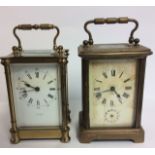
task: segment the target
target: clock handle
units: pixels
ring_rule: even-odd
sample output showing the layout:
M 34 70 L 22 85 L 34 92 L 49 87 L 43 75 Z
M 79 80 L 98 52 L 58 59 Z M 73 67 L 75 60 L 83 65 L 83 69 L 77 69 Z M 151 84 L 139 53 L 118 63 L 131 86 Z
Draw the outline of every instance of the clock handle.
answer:
M 24 24 L 20 25 L 17 25 L 15 28 L 14 26 L 13 33 L 18 42 L 18 47 L 12 47 L 18 49 L 20 51 L 22 51 L 22 47 L 20 38 L 19 37 L 16 32 L 17 28 L 19 30 L 32 30 L 32 29 L 36 30 L 40 29 L 41 30 L 47 30 L 56 29 L 57 32 L 53 40 L 53 49 L 55 49 L 56 51 L 57 47 L 56 41 L 60 32 L 59 28 L 56 26 L 52 24 L 38 24 L 40 25 L 36 24 L 34 25 L 28 24 Z
M 129 22 L 131 22 L 135 24 L 135 26 L 132 30 L 130 34 L 129 41 L 130 45 L 131 44 L 137 45 L 138 44 L 140 40 L 137 38 L 132 37 L 134 36 L 134 33 L 137 29 L 139 25 L 137 20 L 126 17 L 121 17 L 119 18 L 95 18 L 94 20 L 90 20 L 85 23 L 84 25 L 84 29 L 88 35 L 89 37 L 88 41 L 86 40 L 82 43 L 85 45 L 93 45 L 93 40 L 91 32 L 89 31 L 87 27 L 88 25 L 93 23 L 93 24 L 97 25 L 98 24 L 113 24 L 117 23 L 121 24 L 125 24 Z

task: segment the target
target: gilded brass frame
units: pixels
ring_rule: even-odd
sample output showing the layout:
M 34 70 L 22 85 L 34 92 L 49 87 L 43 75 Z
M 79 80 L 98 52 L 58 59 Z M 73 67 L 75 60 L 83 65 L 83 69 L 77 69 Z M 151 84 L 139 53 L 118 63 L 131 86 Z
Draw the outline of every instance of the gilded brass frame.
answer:
M 11 143 L 17 144 L 16 143 L 20 142 L 20 140 L 31 139 L 59 139 L 63 142 L 67 142 L 70 140 L 68 123 L 70 122 L 70 114 L 68 100 L 68 95 L 67 76 L 68 50 L 63 50 L 63 46 L 58 46 L 57 51 L 53 56 L 35 57 L 18 56 L 16 57 L 12 55 L 5 57 L 1 58 L 1 63 L 4 65 L 6 78 L 8 95 L 9 99 L 10 114 L 11 120 L 11 130 L 10 128 L 11 136 Z M 11 77 L 10 64 L 13 63 L 58 63 L 60 67 L 60 77 L 61 89 L 62 119 L 62 124 L 61 126 L 57 128 L 47 127 L 46 128 L 42 126 L 43 127 L 20 128 L 17 128 L 16 121 L 16 115 L 14 102 L 12 84 Z
M 144 47 L 140 45 L 135 46 L 133 45 L 129 45 L 132 46 L 128 49 L 117 49 L 110 49 L 109 47 L 108 52 L 107 52 L 102 49 L 99 50 L 98 47 L 99 45 L 95 44 L 97 45 L 86 46 L 88 47 L 82 46 L 79 47 L 79 54 L 82 58 L 82 105 L 83 109 L 81 113 L 80 111 L 79 122 L 80 126 L 79 137 L 80 142 L 85 143 L 92 142 L 90 141 L 97 140 L 106 140 L 115 139 L 119 140 L 126 139 L 132 140 L 135 142 L 143 142 L 144 140 L 144 131 L 142 127 L 141 126 L 141 116 L 142 106 L 143 92 L 144 80 L 145 70 L 146 56 L 152 54 L 152 53 L 149 49 Z M 110 59 L 133 59 L 137 60 L 137 81 L 136 104 L 136 108 L 135 123 L 133 127 L 129 128 L 90 128 L 89 121 L 89 62 L 92 60 L 103 60 L 103 62 L 105 58 L 105 60 Z M 109 44 L 109 46 L 116 46 L 116 44 Z M 133 52 L 135 48 L 137 51 Z M 128 44 L 125 45 L 128 47 Z
M 83 110 L 80 114 L 80 142 L 89 142 L 93 140 L 100 139 L 130 139 L 136 142 L 142 142 L 144 139 L 144 132 L 140 125 L 141 119 L 142 100 L 143 92 L 144 75 L 145 69 L 145 58 L 141 58 L 143 59 L 138 59 L 137 62 L 138 66 L 137 67 L 137 86 L 136 88 L 137 92 L 136 102 L 135 123 L 133 127 L 129 128 L 91 128 L 89 122 L 89 79 L 88 75 L 89 71 L 89 62 L 93 59 L 82 59 L 82 87 L 83 85 L 82 89 L 83 99 L 82 98 L 83 104 Z M 102 59 L 103 61 L 105 60 L 103 59 Z

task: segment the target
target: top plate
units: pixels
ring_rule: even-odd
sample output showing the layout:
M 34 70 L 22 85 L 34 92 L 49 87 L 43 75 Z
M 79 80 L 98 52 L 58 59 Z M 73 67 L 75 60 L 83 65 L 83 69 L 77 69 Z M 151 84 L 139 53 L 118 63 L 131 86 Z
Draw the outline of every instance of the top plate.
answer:
M 84 57 L 120 57 L 137 56 L 144 56 L 152 54 L 151 50 L 148 48 L 141 45 L 137 45 L 137 46 L 129 44 L 93 44 L 95 45 L 86 46 L 80 45 L 78 49 L 79 53 L 79 56 Z

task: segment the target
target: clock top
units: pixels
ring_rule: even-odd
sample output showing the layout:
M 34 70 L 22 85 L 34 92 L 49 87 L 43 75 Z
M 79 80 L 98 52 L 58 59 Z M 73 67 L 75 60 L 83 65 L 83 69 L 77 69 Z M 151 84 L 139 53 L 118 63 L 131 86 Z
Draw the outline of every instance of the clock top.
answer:
M 57 53 L 53 50 L 46 50 L 42 49 L 44 50 L 23 50 L 21 53 L 20 57 L 51 57 L 52 55 L 52 57 L 57 55 Z M 7 56 L 9 57 L 14 57 L 14 54 L 12 53 Z
M 78 49 L 79 53 L 79 56 L 83 57 L 94 58 L 110 58 L 133 57 L 144 57 L 148 55 L 151 55 L 152 53 L 150 49 L 141 45 L 135 45 L 124 43 L 122 44 L 96 44 L 87 46 L 81 45 L 80 45 Z
M 0 59 L 21 59 L 26 58 L 24 59 L 31 58 L 39 58 L 37 59 L 46 58 L 59 58 L 60 56 L 61 55 L 59 51 L 53 50 L 47 50 L 41 49 L 43 50 L 23 50 L 19 53 L 21 54 L 16 56 L 13 52 L 10 54 L 9 55 L 0 57 Z M 67 57 L 69 55 L 65 55 L 68 54 L 68 49 L 62 49 L 61 52 L 63 57 Z

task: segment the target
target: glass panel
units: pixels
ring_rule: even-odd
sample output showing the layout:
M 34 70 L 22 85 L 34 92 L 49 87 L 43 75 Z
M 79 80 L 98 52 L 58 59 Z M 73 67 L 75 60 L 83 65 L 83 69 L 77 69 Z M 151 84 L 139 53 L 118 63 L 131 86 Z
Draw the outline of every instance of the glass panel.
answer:
M 42 57 L 54 55 L 55 51 L 51 50 L 25 50 L 22 52 L 22 56 L 26 56 L 33 57 L 33 56 L 38 57 Z
M 111 59 L 113 60 L 94 60 L 90 61 L 89 68 L 89 108 L 90 126 L 93 127 L 132 127 L 134 123 L 135 117 L 135 106 L 136 100 L 135 102 L 136 84 L 136 77 L 137 64 L 136 60 L 132 60 L 128 59 L 126 60 L 119 59 L 121 60 L 117 60 Z
M 45 63 L 47 64 L 35 63 L 31 64 L 27 63 L 14 63 L 12 64 L 11 65 L 11 75 L 13 88 L 14 100 L 16 114 L 17 126 L 20 127 L 42 126 L 50 126 L 52 127 L 61 125 L 61 103 L 60 90 L 59 67 L 57 63 Z

